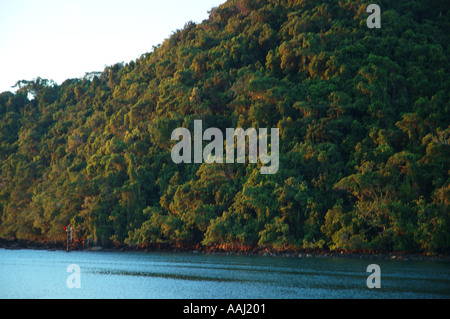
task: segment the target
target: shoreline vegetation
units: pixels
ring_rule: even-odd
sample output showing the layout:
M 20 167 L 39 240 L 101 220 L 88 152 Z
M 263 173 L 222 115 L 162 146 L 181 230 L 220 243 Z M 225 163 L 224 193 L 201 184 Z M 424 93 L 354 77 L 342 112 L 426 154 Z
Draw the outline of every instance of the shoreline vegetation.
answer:
M 157 252 L 170 253 L 214 254 L 242 256 L 269 256 L 291 258 L 344 258 L 376 260 L 426 261 L 450 262 L 450 255 L 425 252 L 380 251 L 358 250 L 347 251 L 343 250 L 332 251 L 325 249 L 276 248 L 264 246 L 250 245 L 231 244 L 221 245 L 220 244 L 207 246 L 195 245 L 168 244 L 140 245 L 108 245 L 104 247 L 90 244 L 86 241 L 76 241 L 70 245 L 70 251 L 134 252 L 153 253 Z M 0 249 L 13 250 L 20 250 L 24 249 L 53 251 L 66 249 L 66 244 L 64 241 L 44 240 L 33 241 L 20 239 L 6 239 L 0 238 Z
M 210 18 L 200 23 L 189 22 L 160 45 L 133 61 L 118 63 L 59 84 L 50 79 L 18 80 L 15 92 L 0 92 L 0 238 L 55 242 L 38 244 L 42 247 L 65 247 L 66 227 L 70 225 L 75 240 L 88 239 L 108 250 L 115 243 L 119 249 L 155 249 L 266 254 L 312 254 L 319 251 L 345 252 L 407 252 L 437 256 L 450 253 L 450 59 L 450 1 L 376 1 L 381 8 L 382 28 L 368 29 L 367 0 L 343 1 L 229 0 L 210 12 Z M 195 151 L 193 163 L 175 163 L 171 155 L 177 144 L 170 136 L 179 127 L 198 135 L 240 127 L 248 133 L 270 127 L 266 141 L 272 141 L 272 129 L 279 129 L 279 168 L 276 174 L 261 174 L 265 160 L 263 155 L 253 164 L 251 148 L 245 151 L 245 163 L 234 162 L 239 148 L 235 148 L 232 163 L 211 163 Z M 196 141 L 203 151 L 215 144 L 214 155 L 222 153 L 227 146 L 203 138 Z M 306 250 L 281 250 L 264 247 L 292 247 Z

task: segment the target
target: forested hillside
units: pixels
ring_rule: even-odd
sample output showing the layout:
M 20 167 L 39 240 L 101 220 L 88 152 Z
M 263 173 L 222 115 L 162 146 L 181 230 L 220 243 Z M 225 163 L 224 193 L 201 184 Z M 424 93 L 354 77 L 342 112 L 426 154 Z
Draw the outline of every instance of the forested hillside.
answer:
M 211 246 L 237 245 L 288 248 L 432 252 L 448 253 L 450 248 L 450 160 L 450 15 L 447 1 L 398 1 L 376 0 L 382 11 L 380 29 L 370 29 L 366 26 L 368 1 L 256 0 L 230 0 L 211 11 L 209 19 L 200 24 L 188 23 L 153 50 L 128 63 L 119 63 L 77 79 L 69 79 L 60 84 L 40 78 L 31 81 L 19 80 L 17 93 L 0 93 L 0 237 L 34 240 L 65 240 L 64 226 L 71 223 L 77 240 L 91 240 L 100 245 L 113 244 Z M 280 167 L 275 175 L 260 174 L 260 164 L 173 164 L 171 132 L 178 127 L 193 128 L 194 120 L 202 120 L 203 128 L 280 128 Z

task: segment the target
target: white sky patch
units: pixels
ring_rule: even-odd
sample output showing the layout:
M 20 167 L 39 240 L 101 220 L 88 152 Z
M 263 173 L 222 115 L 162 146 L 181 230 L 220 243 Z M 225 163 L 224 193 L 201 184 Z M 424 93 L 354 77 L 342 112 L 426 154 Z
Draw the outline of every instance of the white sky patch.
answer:
M 70 4 L 67 8 L 67 27 L 70 29 L 76 30 L 76 29 L 81 27 L 82 25 L 81 9 L 79 5 L 74 4 Z
M 103 71 L 104 67 L 121 62 L 127 63 L 138 58 L 143 54 L 152 51 L 153 46 L 160 44 L 176 30 L 183 28 L 188 21 L 199 23 L 208 18 L 208 11 L 222 4 L 226 0 L 129 0 L 125 2 L 116 0 L 0 0 L 0 93 L 6 91 L 15 91 L 10 87 L 20 80 L 31 80 L 39 77 L 53 80 L 60 84 L 66 79 L 83 77 L 86 72 Z

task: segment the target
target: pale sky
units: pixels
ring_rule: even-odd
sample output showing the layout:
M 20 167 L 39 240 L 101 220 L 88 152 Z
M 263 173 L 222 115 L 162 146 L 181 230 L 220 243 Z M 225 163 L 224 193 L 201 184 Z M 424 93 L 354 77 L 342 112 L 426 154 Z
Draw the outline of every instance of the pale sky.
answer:
M 208 18 L 208 11 L 222 4 L 226 0 L 0 0 L 0 92 L 15 90 L 11 88 L 18 80 L 31 80 L 39 77 L 53 80 L 60 84 L 66 79 L 83 77 L 86 72 L 103 71 L 104 67 L 120 62 L 127 63 L 138 58 L 144 53 L 152 51 L 152 47 L 160 44 L 176 30 L 183 28 L 186 22 L 191 21 L 199 23 Z

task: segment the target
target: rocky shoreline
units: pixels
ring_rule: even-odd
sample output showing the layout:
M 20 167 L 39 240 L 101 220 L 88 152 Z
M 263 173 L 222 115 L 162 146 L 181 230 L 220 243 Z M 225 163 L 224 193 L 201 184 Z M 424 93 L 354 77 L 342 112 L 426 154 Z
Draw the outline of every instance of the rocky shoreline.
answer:
M 154 252 L 206 254 L 229 255 L 271 256 L 289 258 L 348 258 L 357 259 L 380 260 L 421 261 L 437 261 L 450 262 L 450 255 L 442 254 L 413 253 L 405 252 L 384 252 L 362 251 L 345 251 L 309 250 L 287 249 L 283 250 L 264 247 L 232 246 L 223 247 L 223 246 L 208 247 L 200 246 L 189 247 L 164 244 L 149 246 L 132 246 L 126 245 L 116 246 L 110 245 L 106 247 L 91 245 L 87 245 L 83 242 L 75 242 L 70 247 L 70 251 L 90 251 L 123 252 L 132 251 L 149 253 Z M 0 248 L 11 250 L 29 249 L 36 250 L 66 250 L 66 243 L 61 241 L 32 241 L 12 239 L 4 239 L 0 238 Z

